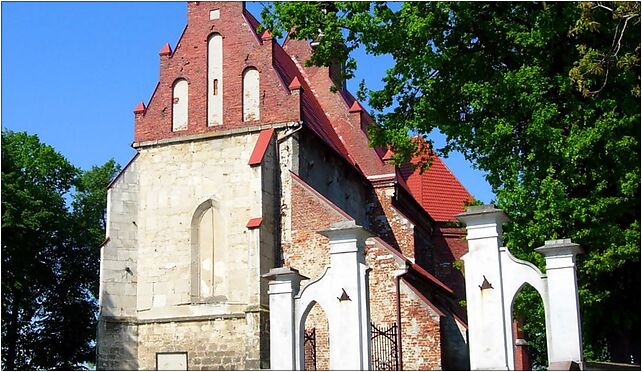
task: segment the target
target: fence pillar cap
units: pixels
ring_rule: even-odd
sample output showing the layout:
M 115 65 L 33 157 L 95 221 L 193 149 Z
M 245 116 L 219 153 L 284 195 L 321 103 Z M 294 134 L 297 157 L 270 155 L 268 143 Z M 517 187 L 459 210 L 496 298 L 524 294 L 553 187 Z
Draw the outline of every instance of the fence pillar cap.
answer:
M 277 268 L 273 268 L 267 273 L 260 276 L 263 278 L 272 281 L 295 281 L 299 282 L 302 280 L 306 280 L 310 278 L 300 274 L 298 270 L 293 268 L 287 267 L 279 267 Z
M 332 224 L 329 229 L 318 231 L 318 233 L 332 240 L 339 240 L 344 239 L 355 238 L 363 242 L 370 237 L 374 237 L 376 235 L 361 226 L 356 224 L 355 221 L 343 221 L 336 223 Z
M 570 238 L 564 238 L 566 239 L 547 240 L 544 245 L 535 249 L 535 251 L 547 257 L 552 257 L 566 255 L 574 255 L 584 253 L 584 252 L 580 245 L 572 242 Z
M 488 205 L 473 206 L 469 206 L 466 208 L 466 212 L 459 214 L 455 216 L 459 221 L 467 225 L 467 226 L 471 224 L 471 222 L 476 222 L 483 219 L 487 219 L 490 217 L 494 217 L 497 223 L 500 224 L 510 221 L 510 218 L 505 214 L 503 210 L 496 208 L 494 204 L 486 204 Z

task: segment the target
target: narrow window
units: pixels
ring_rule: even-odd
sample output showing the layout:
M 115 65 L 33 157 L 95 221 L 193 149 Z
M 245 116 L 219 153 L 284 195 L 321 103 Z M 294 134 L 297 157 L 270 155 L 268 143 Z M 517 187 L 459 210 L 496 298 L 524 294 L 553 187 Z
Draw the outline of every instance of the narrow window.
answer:
M 219 34 L 212 34 L 208 40 L 208 73 L 207 71 L 208 79 L 208 126 L 223 125 L 223 95 L 218 92 L 222 92 L 223 86 L 222 75 L 223 63 L 222 36 Z
M 173 85 L 172 129 L 174 131 L 178 131 L 187 129 L 188 121 L 188 85 L 187 81 L 183 79 L 179 79 Z
M 242 104 L 243 108 L 243 121 L 254 121 L 260 119 L 260 106 L 259 83 L 259 73 L 256 68 L 250 67 L 243 72 L 243 100 Z

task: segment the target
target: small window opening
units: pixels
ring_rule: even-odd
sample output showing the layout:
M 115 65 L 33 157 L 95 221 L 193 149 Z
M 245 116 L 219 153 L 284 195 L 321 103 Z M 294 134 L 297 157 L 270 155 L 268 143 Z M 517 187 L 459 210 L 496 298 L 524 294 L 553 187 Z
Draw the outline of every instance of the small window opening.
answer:
M 213 82 L 213 95 L 218 95 L 218 79 L 214 79 Z

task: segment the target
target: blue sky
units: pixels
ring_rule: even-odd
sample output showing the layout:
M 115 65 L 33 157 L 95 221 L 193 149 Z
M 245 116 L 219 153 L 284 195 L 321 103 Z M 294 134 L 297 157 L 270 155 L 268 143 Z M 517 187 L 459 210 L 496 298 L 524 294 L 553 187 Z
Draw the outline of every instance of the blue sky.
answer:
M 133 137 L 133 108 L 140 101 L 147 102 L 158 80 L 159 72 L 159 51 L 166 41 L 174 47 L 186 23 L 186 3 L 180 2 L 2 2 L 2 96 L 2 128 L 38 135 L 42 141 L 53 146 L 74 164 L 84 169 L 101 164 L 112 158 L 124 166 L 136 152 L 130 147 Z M 475 170 L 460 154 L 452 154 L 445 162 L 473 195 L 485 203 L 495 198 L 481 171 Z M 356 77 L 348 83 L 348 88 L 355 93 L 362 78 L 371 89 L 381 87 L 381 78 L 392 60 L 385 57 L 375 60 L 362 54 L 356 54 L 359 65 Z M 261 7 L 260 3 L 248 3 L 248 9 L 258 18 Z M 437 144 L 443 143 L 443 138 L 437 135 L 435 139 Z

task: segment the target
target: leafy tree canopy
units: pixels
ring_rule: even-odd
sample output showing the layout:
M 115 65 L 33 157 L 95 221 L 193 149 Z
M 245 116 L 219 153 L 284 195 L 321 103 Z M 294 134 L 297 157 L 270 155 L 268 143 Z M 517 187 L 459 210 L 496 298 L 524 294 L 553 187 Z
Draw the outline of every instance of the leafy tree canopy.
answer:
M 548 239 L 570 237 L 587 251 L 579 260 L 578 266 L 585 352 L 588 359 L 608 359 L 630 362 L 632 354 L 639 364 L 640 343 L 640 3 L 542 2 L 491 3 L 481 2 L 310 2 L 306 3 L 276 2 L 266 7 L 262 15 L 266 25 L 277 36 L 289 30 L 289 37 L 319 41 L 307 65 L 328 65 L 337 61 L 346 61 L 345 77 L 350 78 L 358 64 L 349 53 L 362 46 L 371 55 L 391 55 L 395 62 L 383 79 L 385 86 L 380 90 L 371 90 L 361 84 L 360 99 L 367 99 L 374 112 L 377 124 L 370 129 L 371 144 L 378 146 L 392 145 L 397 163 L 405 163 L 418 149 L 407 133 L 427 134 L 437 128 L 447 136 L 446 146 L 434 150 L 443 156 L 456 149 L 477 167 L 488 172 L 487 178 L 497 198 L 497 204 L 513 219 L 505 231 L 505 243 L 518 256 L 543 266 L 543 258 L 532 250 Z M 544 339 L 539 318 L 540 329 L 534 320 L 526 325 L 539 350 L 540 364 Z M 533 297 L 518 306 L 518 312 L 529 313 Z
M 113 160 L 85 172 L 76 168 L 50 146 L 41 143 L 37 136 L 3 130 L 2 136 L 2 369 L 78 369 L 95 358 L 94 341 L 96 327 L 96 304 L 98 276 L 98 247 L 104 236 L 104 213 L 106 205 L 106 185 L 120 168 Z M 68 199 L 73 207 L 69 208 Z

